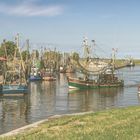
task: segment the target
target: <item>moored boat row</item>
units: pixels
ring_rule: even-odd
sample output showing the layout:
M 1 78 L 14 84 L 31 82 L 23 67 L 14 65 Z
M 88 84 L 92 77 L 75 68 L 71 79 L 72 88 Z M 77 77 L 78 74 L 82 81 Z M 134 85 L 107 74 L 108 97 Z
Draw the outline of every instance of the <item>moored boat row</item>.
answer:
M 41 56 L 39 59 L 39 53 L 38 55 L 37 51 L 33 51 L 32 55 L 30 55 L 30 59 L 26 57 L 26 61 L 23 61 L 23 57 L 20 50 L 19 43 L 19 37 L 17 34 L 17 41 L 15 45 L 15 51 L 12 57 L 12 59 L 7 56 L 7 49 L 5 45 L 5 58 L 1 58 L 0 60 L 4 62 L 5 65 L 4 70 L 3 76 L 4 80 L 0 84 L 0 93 L 3 94 L 24 93 L 28 93 L 28 84 L 29 82 L 40 81 L 55 81 L 57 80 L 56 75 L 62 72 L 65 73 L 74 73 L 81 72 L 82 75 L 83 73 L 83 77 L 78 77 L 77 78 L 76 73 L 74 77 L 70 76 L 67 77 L 68 83 L 69 88 L 84 89 L 104 88 L 119 87 L 123 87 L 124 83 L 122 79 L 120 80 L 115 73 L 114 65 L 109 62 L 103 62 L 102 60 L 95 58 L 91 58 L 89 54 L 91 46 L 89 46 L 87 39 L 88 38 L 84 38 L 83 42 L 84 50 L 89 52 L 84 53 L 86 57 L 82 60 L 83 59 L 79 60 L 79 55 L 74 53 L 70 56 L 67 57 L 67 65 L 60 65 L 59 66 L 58 61 L 60 61 L 60 55 L 54 51 L 46 50 L 43 51 Z

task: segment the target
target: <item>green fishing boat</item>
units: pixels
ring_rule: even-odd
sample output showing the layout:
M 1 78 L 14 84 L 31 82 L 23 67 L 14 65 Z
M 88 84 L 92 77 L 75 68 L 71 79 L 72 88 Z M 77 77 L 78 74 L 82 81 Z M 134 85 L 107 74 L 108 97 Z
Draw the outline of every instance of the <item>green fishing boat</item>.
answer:
M 124 81 L 123 80 L 119 80 L 118 77 L 117 77 L 113 74 L 103 74 L 96 77 L 99 77 L 93 80 L 94 79 L 88 79 L 87 77 L 87 79 L 79 77 L 79 78 L 72 77 L 68 77 L 68 84 L 70 89 L 92 89 L 99 88 L 103 88 L 107 87 L 105 88 L 118 87 L 123 87 L 124 83 Z
M 86 55 L 85 64 L 81 64 L 80 62 L 79 55 L 75 53 L 74 55 L 73 53 L 73 58 L 75 61 L 77 68 L 77 73 L 81 73 L 79 74 L 77 74 L 72 77 L 73 76 L 68 76 L 67 79 L 68 79 L 68 83 L 69 89 L 87 89 L 104 88 L 119 87 L 123 87 L 124 85 L 124 81 L 120 78 L 119 74 L 115 72 L 114 65 L 111 64 L 111 60 L 110 62 L 105 64 L 106 63 L 101 63 L 101 61 L 97 61 L 99 62 L 98 64 L 96 60 L 96 66 L 92 67 L 87 65 L 87 64 L 91 64 L 91 60 L 92 62 L 93 60 L 92 65 L 95 61 L 94 60 L 90 58 L 89 52 L 91 52 L 90 49 L 91 48 L 88 44 L 87 38 L 84 38 L 83 42 L 84 50 L 85 50 L 88 52 L 84 55 Z M 76 76 L 79 75 L 81 76 Z

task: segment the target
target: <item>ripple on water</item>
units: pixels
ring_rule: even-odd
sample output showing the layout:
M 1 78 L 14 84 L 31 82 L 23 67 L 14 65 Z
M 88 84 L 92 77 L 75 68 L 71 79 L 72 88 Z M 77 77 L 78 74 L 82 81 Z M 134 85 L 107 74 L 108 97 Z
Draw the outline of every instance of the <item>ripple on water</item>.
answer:
M 54 82 L 34 82 L 30 83 L 30 91 L 31 91 L 28 95 L 19 97 L 0 97 L 0 133 L 4 133 L 11 130 L 42 119 L 46 119 L 49 116 L 57 114 L 73 113 L 77 112 L 92 111 L 97 111 L 115 107 L 121 107 L 140 104 L 140 98 L 137 93 L 137 86 L 140 82 L 140 66 L 132 68 L 134 69 L 126 68 L 120 70 L 123 74 L 125 84 L 125 88 L 112 88 L 106 89 L 84 90 L 78 90 L 70 92 L 68 90 L 67 80 L 66 75 L 61 74 L 60 79 Z

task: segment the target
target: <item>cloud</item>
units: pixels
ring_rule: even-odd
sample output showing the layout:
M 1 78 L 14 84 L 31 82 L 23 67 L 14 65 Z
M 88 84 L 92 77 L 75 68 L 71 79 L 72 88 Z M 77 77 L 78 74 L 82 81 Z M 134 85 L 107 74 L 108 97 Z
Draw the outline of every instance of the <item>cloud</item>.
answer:
M 21 3 L 23 4 L 13 5 L 0 4 L 0 13 L 7 14 L 7 15 L 22 16 L 27 16 L 29 17 L 34 16 L 44 16 L 48 17 L 55 16 L 59 15 L 63 13 L 63 7 L 60 5 L 56 5 L 44 6 L 31 3 Z M 30 2 L 32 1 L 36 1 L 34 0 L 30 0 Z

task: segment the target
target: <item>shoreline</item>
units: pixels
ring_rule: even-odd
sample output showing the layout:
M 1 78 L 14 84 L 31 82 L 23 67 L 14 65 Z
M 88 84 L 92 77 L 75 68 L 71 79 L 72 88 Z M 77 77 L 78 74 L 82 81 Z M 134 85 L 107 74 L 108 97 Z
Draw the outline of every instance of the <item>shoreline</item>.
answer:
M 21 139 L 32 140 L 36 140 L 40 139 L 42 140 L 47 139 L 52 140 L 56 139 L 57 140 L 65 139 L 69 140 L 76 139 L 92 139 L 96 138 L 97 140 L 112 139 L 139 139 L 139 135 L 140 125 L 139 127 L 140 119 L 139 121 L 140 113 L 140 106 L 131 106 L 127 107 L 124 107 L 109 109 L 103 111 L 93 112 L 86 112 L 69 114 L 57 115 L 52 116 L 47 119 L 39 121 L 30 125 L 20 128 L 4 134 L 0 136 L 1 140 Z
M 12 131 L 4 134 L 0 136 L 0 140 L 9 140 L 14 139 L 19 140 L 23 139 L 30 140 L 47 139 L 51 140 L 55 140 L 68 139 L 66 140 L 81 139 L 81 140 L 90 139 L 104 140 L 113 139 L 139 139 L 140 131 L 140 106 L 131 106 L 127 107 L 124 107 L 108 109 L 103 111 L 93 112 L 86 112 L 69 114 L 57 115 L 52 116 L 47 119 L 42 120 L 32 124 Z
M 92 113 L 96 113 L 94 111 L 91 111 L 87 112 L 75 113 L 69 114 L 55 115 L 51 116 L 46 119 L 41 120 L 30 124 L 24 126 L 10 131 L 2 134 L 1 133 L 0 138 L 3 138 L 16 135 L 20 133 L 22 133 L 28 129 L 32 128 L 36 128 L 37 127 L 41 124 L 45 122 L 47 122 L 51 120 L 52 119 L 56 119 L 68 116 L 69 116 L 84 115 Z

